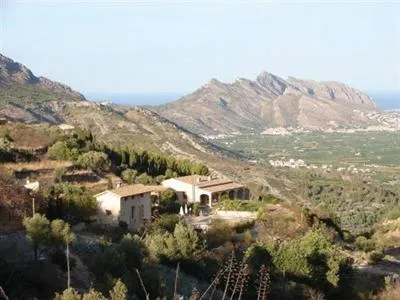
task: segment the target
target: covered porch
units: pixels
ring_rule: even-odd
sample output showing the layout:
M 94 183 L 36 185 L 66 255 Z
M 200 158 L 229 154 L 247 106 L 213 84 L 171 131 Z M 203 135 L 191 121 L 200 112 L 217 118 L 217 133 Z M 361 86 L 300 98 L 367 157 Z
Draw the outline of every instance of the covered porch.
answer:
M 200 195 L 200 204 L 203 205 L 207 205 L 210 207 L 217 204 L 221 201 L 222 198 L 227 198 L 231 200 L 249 200 L 249 189 L 240 185 L 236 187 L 229 189 L 224 188 L 220 187 L 210 188 L 205 191 L 201 194 Z

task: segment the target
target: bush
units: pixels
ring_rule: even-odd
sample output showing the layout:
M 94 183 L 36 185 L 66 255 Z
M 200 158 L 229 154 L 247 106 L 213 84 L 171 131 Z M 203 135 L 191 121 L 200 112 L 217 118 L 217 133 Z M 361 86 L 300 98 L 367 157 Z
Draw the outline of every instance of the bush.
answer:
M 282 246 L 274 257 L 274 264 L 279 270 L 284 270 L 297 276 L 302 276 L 310 278 L 315 285 L 324 285 L 328 283 L 335 287 L 339 284 L 340 277 L 349 266 L 350 262 L 347 257 L 342 254 L 339 250 L 326 235 L 326 232 L 321 228 L 309 230 L 304 236 L 289 241 Z
M 211 249 L 215 248 L 223 244 L 232 240 L 232 236 L 233 228 L 226 222 L 222 220 L 214 220 L 207 231 L 205 235 L 208 247 Z
M 266 204 L 260 201 L 250 200 L 223 200 L 223 197 L 221 197 L 221 201 L 219 209 L 221 210 L 230 211 L 244 211 L 255 212 L 259 211 L 260 208 Z
M 253 228 L 255 224 L 255 220 L 250 220 L 246 221 L 242 221 L 234 225 L 234 230 L 238 233 L 242 233 L 249 229 Z
M 125 169 L 121 174 L 121 178 L 122 176 L 123 181 L 129 184 L 133 184 L 134 183 L 138 172 L 136 170 L 130 169 Z
M 200 207 L 199 203 L 193 203 L 192 206 L 192 212 L 195 216 L 199 216 L 200 214 Z
M 167 231 L 172 233 L 174 231 L 175 227 L 179 222 L 179 216 L 175 214 L 166 214 L 162 215 L 154 221 L 151 225 L 150 230 L 153 231 L 158 231 L 158 230 L 162 232 Z
M 57 249 L 50 254 L 50 258 L 53 263 L 59 266 L 65 271 L 67 270 L 67 263 L 66 256 L 63 250 Z M 70 256 L 70 266 L 71 270 L 75 267 L 76 263 L 76 259 Z
M 244 237 L 244 241 L 245 243 L 250 245 L 253 241 L 253 237 L 250 231 L 248 229 L 246 232 L 245 230 Z
M 77 159 L 79 155 L 79 151 L 75 148 L 70 148 L 67 143 L 66 141 L 58 141 L 52 146 L 48 149 L 48 154 L 51 159 L 62 160 L 68 160 L 73 161 L 77 160 Z
M 180 205 L 178 201 L 177 195 L 173 189 L 168 189 L 164 191 L 163 191 L 160 196 L 159 207 L 160 213 L 165 213 L 163 212 L 170 213 L 179 213 Z
M 93 151 L 89 151 L 89 152 L 83 154 L 78 158 L 77 163 L 80 167 L 91 170 L 97 172 L 102 172 L 108 170 L 110 166 L 110 162 L 108 158 L 107 154 L 100 152 Z
M 355 245 L 357 248 L 357 249 L 365 252 L 369 252 L 375 250 L 376 246 L 374 241 L 366 238 L 367 237 L 362 236 L 358 236 L 355 240 Z
M 172 261 L 185 259 L 190 260 L 196 260 L 204 249 L 203 248 L 200 240 L 196 232 L 193 227 L 178 223 L 175 228 L 173 233 L 167 232 L 162 232 L 158 231 L 146 236 L 145 243 L 148 249 L 150 258 L 157 261 L 163 257 Z
M 128 230 L 128 226 L 127 222 L 123 221 L 120 220 L 118 224 L 119 224 L 119 227 L 123 230 Z
M 373 265 L 381 261 L 384 257 L 385 256 L 383 252 L 381 251 L 377 251 L 373 250 L 375 251 L 370 252 L 368 258 L 369 264 L 371 264 Z
M 343 231 L 343 241 L 347 243 L 353 243 L 355 240 L 353 235 L 348 231 Z
M 281 200 L 270 194 L 267 194 L 263 196 L 261 200 L 263 203 L 276 204 L 280 203 L 281 201 Z

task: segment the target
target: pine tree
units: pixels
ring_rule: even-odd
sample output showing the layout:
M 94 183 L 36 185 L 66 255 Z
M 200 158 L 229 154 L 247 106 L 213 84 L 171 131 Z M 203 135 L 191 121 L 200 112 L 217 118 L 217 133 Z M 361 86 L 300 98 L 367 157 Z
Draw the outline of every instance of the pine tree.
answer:
M 110 299 L 113 300 L 125 300 L 127 297 L 127 289 L 124 283 L 119 279 L 118 279 L 113 288 L 110 292 Z

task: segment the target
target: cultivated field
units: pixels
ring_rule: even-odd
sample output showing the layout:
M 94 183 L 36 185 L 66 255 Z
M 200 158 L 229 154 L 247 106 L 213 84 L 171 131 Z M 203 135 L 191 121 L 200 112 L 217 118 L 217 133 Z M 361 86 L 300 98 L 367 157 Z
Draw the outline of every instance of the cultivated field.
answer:
M 361 166 L 366 164 L 371 165 L 400 166 L 400 134 L 393 132 L 365 132 L 361 133 L 301 133 L 283 136 L 275 135 L 244 135 L 232 136 L 214 141 L 224 146 L 248 155 L 249 159 L 268 162 L 270 160 L 285 159 L 283 160 L 294 159 L 296 160 L 301 159 L 310 164 L 330 164 L 337 166 L 357 165 Z

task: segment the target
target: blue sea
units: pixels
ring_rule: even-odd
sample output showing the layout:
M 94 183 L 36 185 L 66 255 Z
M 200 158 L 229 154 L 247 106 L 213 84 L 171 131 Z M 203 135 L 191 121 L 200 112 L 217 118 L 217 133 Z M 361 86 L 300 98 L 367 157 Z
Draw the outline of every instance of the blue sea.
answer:
M 366 93 L 371 97 L 372 97 L 380 109 L 385 110 L 400 109 L 400 91 L 381 91 L 377 92 L 378 91 L 371 92 L 373 91 Z

